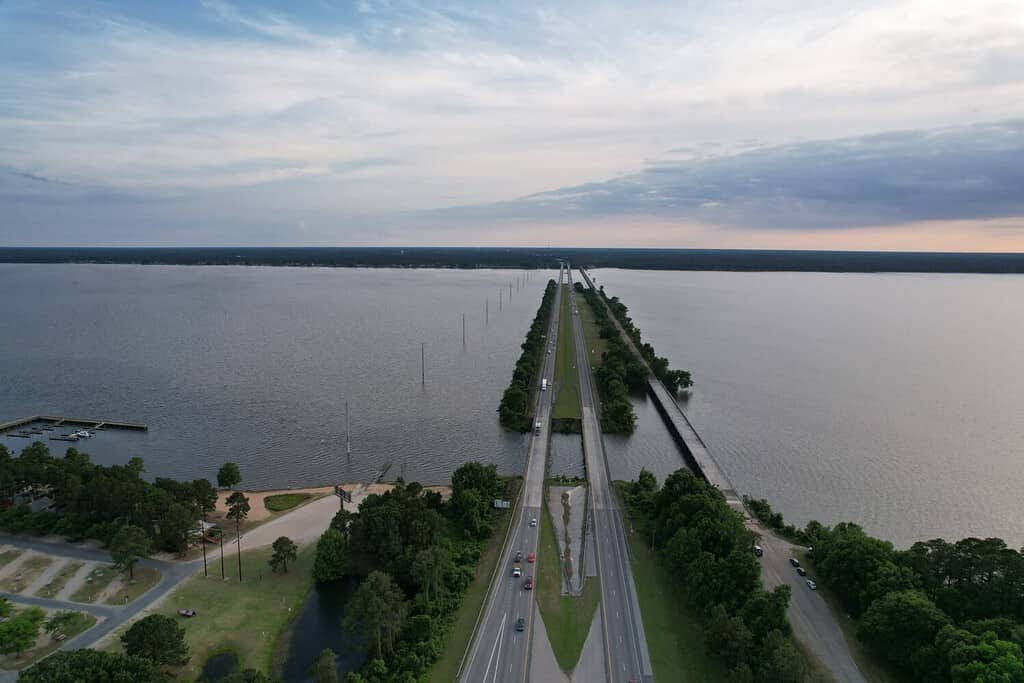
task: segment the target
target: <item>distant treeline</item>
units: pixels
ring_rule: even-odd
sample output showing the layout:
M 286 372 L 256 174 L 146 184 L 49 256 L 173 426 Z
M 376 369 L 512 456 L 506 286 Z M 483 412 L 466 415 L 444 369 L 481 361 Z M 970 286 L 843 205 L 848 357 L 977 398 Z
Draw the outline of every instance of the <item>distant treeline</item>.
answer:
M 138 264 L 373 267 L 515 268 L 519 269 L 556 268 L 559 259 L 586 267 L 670 270 L 872 272 L 1024 273 L 1024 254 L 759 250 L 557 248 L 349 247 L 230 247 L 158 248 L 67 247 L 0 247 L 0 263 L 105 263 Z
M 516 364 L 512 379 L 501 400 L 498 410 L 501 424 L 508 429 L 523 432 L 531 430 L 530 404 L 529 399 L 531 386 L 542 357 L 546 331 L 556 287 L 555 280 L 549 280 L 544 293 L 541 304 L 522 345 L 522 353 Z
M 998 538 L 968 538 L 952 543 L 939 538 L 915 543 L 907 550 L 896 550 L 890 542 L 868 535 L 860 526 L 845 521 L 830 528 L 812 520 L 802 531 L 788 524 L 763 500 L 747 500 L 748 507 L 763 522 L 787 536 L 812 545 L 814 566 L 822 583 L 832 589 L 846 610 L 858 620 L 857 636 L 867 647 L 915 680 L 949 683 L 1024 681 L 1024 554 Z

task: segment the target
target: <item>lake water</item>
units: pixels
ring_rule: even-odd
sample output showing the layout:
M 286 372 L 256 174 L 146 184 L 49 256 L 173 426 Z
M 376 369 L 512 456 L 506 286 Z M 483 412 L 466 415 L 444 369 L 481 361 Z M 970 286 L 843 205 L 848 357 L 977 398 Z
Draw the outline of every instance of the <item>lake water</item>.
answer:
M 495 463 L 503 473 L 522 473 L 526 438 L 500 429 L 495 411 L 550 273 L 536 273 L 508 302 L 508 282 L 522 273 L 495 271 L 0 264 L 0 420 L 45 413 L 145 422 L 151 430 L 143 434 L 107 431 L 77 446 L 107 464 L 142 456 L 150 476 L 211 477 L 226 459 L 241 463 L 246 487 L 272 488 L 362 481 L 392 461 L 390 476 L 445 484 L 455 466 L 472 459 Z M 933 536 L 998 535 L 1018 545 L 1024 538 L 1018 502 L 1024 481 L 1024 276 L 683 272 L 596 271 L 609 293 L 621 296 L 648 340 L 677 366 L 692 369 L 697 385 L 686 403 L 689 416 L 740 491 L 767 498 L 792 521 L 853 519 L 901 544 Z M 683 464 L 651 403 L 637 399 L 638 431 L 631 436 L 605 438 L 613 477 L 630 479 L 644 466 L 662 478 Z M 552 473 L 581 473 L 577 436 L 556 443 Z M 345 401 L 350 402 L 352 458 L 345 457 Z M 29 440 L 0 436 L 9 449 L 21 450 Z M 426 342 L 426 385 L 420 377 L 420 342 Z M 466 312 L 467 344 L 462 346 L 461 313 Z M 69 444 L 50 441 L 57 453 Z
M 1024 276 L 862 274 L 679 272 L 596 270 L 597 283 L 623 300 L 646 339 L 675 366 L 692 370 L 696 384 L 686 406 L 688 415 L 738 490 L 767 499 L 793 522 L 853 520 L 901 545 L 932 537 L 999 536 L 1018 547 L 1024 540 L 1020 501 L 1024 485 Z

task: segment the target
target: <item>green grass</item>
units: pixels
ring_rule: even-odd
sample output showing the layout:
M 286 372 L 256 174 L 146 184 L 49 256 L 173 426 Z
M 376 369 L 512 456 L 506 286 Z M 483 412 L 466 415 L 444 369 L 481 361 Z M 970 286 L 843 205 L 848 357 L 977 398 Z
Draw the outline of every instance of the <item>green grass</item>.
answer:
M 728 672 L 706 654 L 703 635 L 703 627 L 695 615 L 684 607 L 685 601 L 668 572 L 658 558 L 636 534 L 630 534 L 628 538 L 632 555 L 631 564 L 653 668 L 655 680 L 690 681 L 728 681 Z
M 572 671 L 578 661 L 587 637 L 600 598 L 600 587 L 596 578 L 589 579 L 585 582 L 582 597 L 561 596 L 561 565 L 558 546 L 550 516 L 546 508 L 540 519 L 541 529 L 540 546 L 535 569 L 535 586 L 537 601 L 544 623 L 537 628 L 545 628 L 558 664 L 565 671 Z
M 16 659 L 13 655 L 0 657 L 0 669 L 22 669 L 36 662 L 52 653 L 63 643 L 93 626 L 97 620 L 94 616 L 80 612 L 74 612 L 76 617 L 73 623 L 64 631 L 65 637 L 62 641 L 53 641 L 40 626 L 40 635 L 35 646 Z M 45 645 L 38 645 L 41 640 Z
M 552 413 L 553 419 L 582 419 L 579 392 L 579 380 L 576 366 L 576 351 L 573 334 L 572 311 L 569 299 L 569 289 L 567 285 L 562 285 L 561 306 L 555 364 L 555 382 L 557 386 L 557 395 Z
M 50 582 L 38 590 L 35 594 L 39 597 L 51 599 L 55 597 L 66 584 L 69 579 L 83 566 L 84 562 L 68 562 L 65 566 L 60 569 Z
M 453 626 L 441 655 L 430 671 L 429 680 L 433 683 L 449 683 L 456 680 L 460 664 L 472 637 L 478 614 L 483 607 L 487 597 L 490 580 L 495 567 L 502 559 L 502 551 L 507 530 L 512 518 L 511 510 L 502 512 L 495 524 L 495 529 L 478 563 L 473 581 L 467 590 L 456 614 Z
M 583 332 L 589 356 L 591 367 L 596 371 L 601 364 L 602 355 L 607 349 L 607 341 L 601 338 L 595 320 L 593 309 L 581 294 L 577 298 L 579 313 L 583 326 Z
M 113 566 L 104 564 L 97 567 L 90 573 L 89 577 L 93 581 L 84 583 L 71 597 L 71 600 L 75 602 L 90 603 L 94 602 L 116 577 L 117 573 Z
M 8 549 L 0 553 L 0 567 L 3 567 L 21 556 L 24 551 L 17 549 Z
M 48 557 L 32 556 L 27 559 L 9 575 L 0 581 L 0 591 L 15 593 L 21 592 L 33 582 L 54 560 Z
M 310 499 L 312 495 L 308 493 L 285 493 L 266 497 L 264 500 L 264 505 L 266 509 L 272 512 L 280 512 L 289 510 Z
M 206 659 L 212 654 L 227 651 L 238 653 L 240 669 L 253 668 L 269 674 L 278 639 L 298 612 L 313 585 L 312 566 L 315 554 L 315 544 L 310 544 L 300 549 L 296 562 L 290 565 L 288 573 L 273 573 L 267 563 L 272 551 L 270 547 L 242 552 L 243 583 L 237 581 L 237 558 L 232 557 L 226 566 L 229 572 L 227 580 L 222 580 L 216 566 L 212 566 L 209 577 L 198 574 L 180 586 L 164 600 L 162 606 L 153 612 L 175 617 L 184 628 L 191 658 L 188 663 L 174 672 L 178 680 L 197 680 Z M 186 608 L 198 611 L 197 617 L 187 618 L 177 616 L 177 610 Z
M 112 605 L 121 605 L 129 603 L 144 594 L 158 583 L 161 577 L 158 569 L 148 568 L 134 568 L 134 580 L 129 581 L 126 575 L 122 577 L 124 582 L 119 590 L 107 598 L 106 603 Z

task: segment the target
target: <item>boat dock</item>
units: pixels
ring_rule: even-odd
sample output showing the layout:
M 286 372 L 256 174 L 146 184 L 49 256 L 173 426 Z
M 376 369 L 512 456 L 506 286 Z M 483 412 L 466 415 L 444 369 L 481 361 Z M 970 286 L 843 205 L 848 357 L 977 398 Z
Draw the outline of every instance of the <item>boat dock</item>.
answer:
M 0 434 L 28 438 L 34 434 L 40 434 L 44 431 L 52 431 L 59 426 L 80 426 L 94 431 L 101 429 L 124 429 L 138 431 L 148 431 L 148 426 L 140 423 L 85 418 L 43 415 L 33 415 L 6 422 L 0 424 Z M 30 429 L 26 429 L 30 425 L 35 425 L 39 423 L 48 423 Z M 61 440 L 66 438 L 52 435 L 51 439 Z

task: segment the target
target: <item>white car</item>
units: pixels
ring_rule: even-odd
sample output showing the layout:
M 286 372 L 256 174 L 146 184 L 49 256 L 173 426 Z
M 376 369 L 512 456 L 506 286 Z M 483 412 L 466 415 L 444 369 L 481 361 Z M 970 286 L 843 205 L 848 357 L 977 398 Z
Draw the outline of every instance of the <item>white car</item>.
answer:
M 536 527 L 537 525 L 537 519 L 535 518 L 531 518 L 530 523 L 530 527 Z
M 811 590 L 816 590 L 817 587 L 815 582 L 811 579 L 807 579 L 806 582 L 808 586 Z

